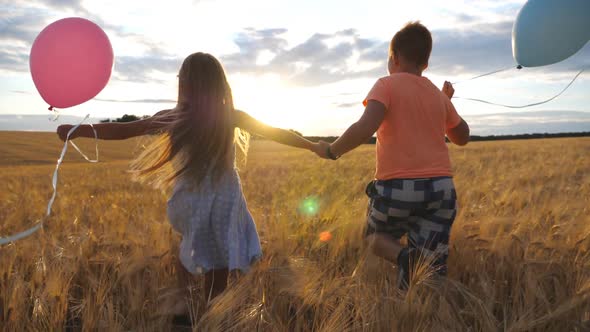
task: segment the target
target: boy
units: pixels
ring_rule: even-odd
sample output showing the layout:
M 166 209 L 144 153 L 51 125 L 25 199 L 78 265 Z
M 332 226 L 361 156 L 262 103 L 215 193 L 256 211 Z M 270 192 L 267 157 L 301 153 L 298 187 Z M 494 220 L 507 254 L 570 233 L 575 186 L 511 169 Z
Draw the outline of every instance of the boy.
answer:
M 376 160 L 376 180 L 370 183 L 366 190 L 370 200 L 368 213 L 367 238 L 372 251 L 377 255 L 398 265 L 400 276 L 397 281 L 400 288 L 408 288 L 413 264 L 422 257 L 441 275 L 445 275 L 449 236 L 457 211 L 455 190 L 452 178 L 452 170 L 445 135 L 455 144 L 463 146 L 469 142 L 469 128 L 466 122 L 459 116 L 450 100 L 455 90 L 449 82 L 445 82 L 442 92 L 421 74 L 427 68 L 432 46 L 432 38 L 428 29 L 418 22 L 411 22 L 394 35 L 390 45 L 388 64 L 389 76 L 380 78 L 373 87 L 364 102 L 366 108 L 362 117 L 332 144 L 323 143 L 324 149 L 319 149 L 321 157 L 335 159 L 365 142 L 377 131 Z M 399 239 L 406 233 L 408 237 L 408 245 L 403 248 Z

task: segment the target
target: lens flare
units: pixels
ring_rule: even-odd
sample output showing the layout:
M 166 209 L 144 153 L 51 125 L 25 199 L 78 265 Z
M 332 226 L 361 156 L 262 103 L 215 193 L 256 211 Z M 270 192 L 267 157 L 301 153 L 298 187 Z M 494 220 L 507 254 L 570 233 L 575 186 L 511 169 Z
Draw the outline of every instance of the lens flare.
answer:
M 327 231 L 326 231 L 319 233 L 319 240 L 322 242 L 327 242 L 331 240 L 332 239 L 332 235 L 331 232 Z
M 308 216 L 313 216 L 317 214 L 319 210 L 319 204 L 320 206 L 318 199 L 315 197 L 307 197 L 300 203 L 299 208 L 300 213 L 301 213 Z

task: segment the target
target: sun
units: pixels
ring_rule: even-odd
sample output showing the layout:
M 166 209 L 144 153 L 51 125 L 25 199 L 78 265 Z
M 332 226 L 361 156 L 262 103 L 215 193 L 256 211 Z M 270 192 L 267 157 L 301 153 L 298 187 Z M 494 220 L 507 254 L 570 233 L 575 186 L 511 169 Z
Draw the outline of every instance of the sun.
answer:
M 297 90 L 284 85 L 279 75 L 270 74 L 257 76 L 242 75 L 237 74 L 230 77 L 230 81 L 236 109 L 243 110 L 257 119 L 271 126 L 288 129 L 299 129 L 304 127 L 306 119 L 310 118 L 308 107 L 304 106 L 309 102 L 309 96 L 303 98 Z

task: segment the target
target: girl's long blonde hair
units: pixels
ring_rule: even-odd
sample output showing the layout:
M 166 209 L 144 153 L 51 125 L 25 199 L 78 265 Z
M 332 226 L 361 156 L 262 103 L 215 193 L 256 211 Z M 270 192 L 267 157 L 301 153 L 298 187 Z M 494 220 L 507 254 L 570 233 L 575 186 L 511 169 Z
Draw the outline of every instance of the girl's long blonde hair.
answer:
M 179 71 L 179 82 L 177 106 L 163 116 L 154 118 L 153 121 L 163 123 L 162 133 L 131 165 L 140 181 L 148 182 L 158 187 L 167 187 L 180 177 L 192 180 L 197 186 L 210 173 L 216 181 L 226 172 L 235 167 L 234 142 L 246 156 L 249 136 L 235 127 L 234 120 L 235 114 L 231 90 L 222 66 L 216 58 L 209 54 L 199 52 L 192 54 L 185 59 Z

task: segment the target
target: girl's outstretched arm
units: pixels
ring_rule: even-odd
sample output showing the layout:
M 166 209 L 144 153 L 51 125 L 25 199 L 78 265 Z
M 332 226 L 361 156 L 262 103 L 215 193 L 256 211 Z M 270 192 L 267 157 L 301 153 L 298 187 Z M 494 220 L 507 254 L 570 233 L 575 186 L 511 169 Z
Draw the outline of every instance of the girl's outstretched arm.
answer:
M 171 110 L 163 110 L 148 118 L 136 121 L 121 123 L 102 123 L 90 125 L 81 125 L 70 137 L 70 139 L 81 137 L 94 138 L 93 126 L 96 131 L 99 139 L 110 140 L 123 140 L 133 137 L 140 136 L 160 131 L 165 125 L 166 121 L 163 121 Z M 62 141 L 65 141 L 68 131 L 74 126 L 70 125 L 60 125 L 57 130 L 58 135 Z
M 316 152 L 318 144 L 310 141 L 299 135 L 291 131 L 272 127 L 259 121 L 242 111 L 236 110 L 235 122 L 235 126 L 245 130 L 253 134 L 259 135 L 282 144 L 299 148 L 305 149 Z

